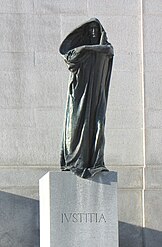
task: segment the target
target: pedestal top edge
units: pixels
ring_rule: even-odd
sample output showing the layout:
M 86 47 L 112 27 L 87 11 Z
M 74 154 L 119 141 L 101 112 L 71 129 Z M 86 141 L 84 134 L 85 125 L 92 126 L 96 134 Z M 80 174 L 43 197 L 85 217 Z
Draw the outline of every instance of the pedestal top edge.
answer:
M 100 183 L 101 181 L 105 183 L 110 182 L 117 182 L 117 172 L 115 171 L 111 171 L 107 172 L 105 171 L 97 173 L 97 174 L 90 178 L 86 179 L 80 177 L 74 174 L 70 171 L 48 171 L 44 176 L 39 179 L 39 181 L 46 179 L 49 179 L 54 177 L 65 178 L 69 177 L 71 179 L 83 180 L 82 181 L 88 180 Z

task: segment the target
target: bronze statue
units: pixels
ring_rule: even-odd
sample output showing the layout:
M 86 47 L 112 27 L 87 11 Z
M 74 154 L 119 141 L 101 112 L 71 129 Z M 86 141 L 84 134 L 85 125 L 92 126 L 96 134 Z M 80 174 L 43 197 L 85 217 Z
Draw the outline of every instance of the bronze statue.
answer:
M 90 177 L 101 171 L 108 171 L 104 164 L 104 145 L 105 141 L 104 137 L 105 117 L 108 95 L 113 59 L 113 46 L 107 41 L 106 32 L 98 19 L 93 18 L 77 28 L 66 37 L 62 43 L 59 50 L 68 66 L 70 73 L 68 89 L 68 94 L 66 111 L 61 154 L 61 170 L 70 170 L 74 173 L 84 178 Z

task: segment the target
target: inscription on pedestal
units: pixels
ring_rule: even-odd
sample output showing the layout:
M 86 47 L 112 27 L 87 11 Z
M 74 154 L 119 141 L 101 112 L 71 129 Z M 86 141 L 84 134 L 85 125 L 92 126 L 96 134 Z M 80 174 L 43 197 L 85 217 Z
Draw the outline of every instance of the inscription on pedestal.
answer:
M 61 222 L 64 223 L 106 223 L 106 216 L 105 218 L 104 213 L 78 213 L 74 212 L 76 213 L 62 213 L 61 216 Z

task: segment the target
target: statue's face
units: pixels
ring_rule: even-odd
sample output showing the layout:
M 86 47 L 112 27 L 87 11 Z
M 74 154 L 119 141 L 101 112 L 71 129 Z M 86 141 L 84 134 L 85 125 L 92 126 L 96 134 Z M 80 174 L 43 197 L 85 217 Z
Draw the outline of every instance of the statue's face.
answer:
M 92 22 L 91 24 L 90 22 L 89 29 L 89 36 L 92 38 L 99 38 L 99 34 L 100 32 L 98 24 L 94 22 Z

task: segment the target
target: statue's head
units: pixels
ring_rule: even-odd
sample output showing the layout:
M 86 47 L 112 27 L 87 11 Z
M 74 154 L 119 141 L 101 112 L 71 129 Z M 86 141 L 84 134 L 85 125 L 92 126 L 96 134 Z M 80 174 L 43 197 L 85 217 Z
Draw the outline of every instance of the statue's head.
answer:
M 62 43 L 60 47 L 60 50 L 61 54 L 65 54 L 66 53 L 70 50 L 80 46 L 88 45 L 92 45 L 107 44 L 107 39 L 105 31 L 99 20 L 96 18 L 91 18 L 91 19 L 72 31 L 65 39 Z
M 100 38 L 100 28 L 98 23 L 96 22 L 91 22 L 90 24 L 89 22 L 88 29 L 88 36 L 89 34 L 90 41 L 92 45 L 99 44 Z

